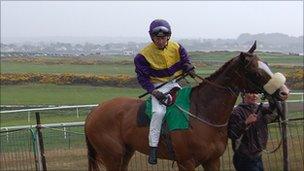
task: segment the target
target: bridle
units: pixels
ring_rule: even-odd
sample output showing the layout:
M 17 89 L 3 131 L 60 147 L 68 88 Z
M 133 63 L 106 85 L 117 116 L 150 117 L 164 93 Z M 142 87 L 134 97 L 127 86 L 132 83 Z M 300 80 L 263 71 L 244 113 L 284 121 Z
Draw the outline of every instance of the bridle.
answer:
M 259 86 L 250 79 L 245 76 L 249 73 L 249 72 L 247 68 L 251 65 L 254 59 L 252 59 L 245 65 L 246 66 L 242 65 L 238 67 L 242 67 L 243 66 L 245 67 L 242 69 L 246 72 L 244 73 L 245 77 L 242 79 L 245 79 L 248 84 L 259 92 L 263 94 L 263 97 L 270 97 L 274 99 L 271 95 L 266 92 L 263 88 Z M 194 73 L 193 75 L 198 78 L 202 81 L 200 84 L 204 82 L 205 82 L 211 85 L 220 89 L 222 89 L 228 92 L 232 95 L 236 97 L 237 97 L 239 92 L 245 90 L 238 90 L 238 93 L 230 87 L 226 87 L 215 83 Z M 186 113 L 190 116 L 210 126 L 217 127 L 224 127 L 228 125 L 228 120 L 223 124 L 213 124 L 191 113 L 182 109 L 181 107 L 177 106 L 180 110 Z M 240 79 L 241 77 L 241 76 L 238 71 L 238 69 L 234 71 L 235 74 L 239 76 Z M 263 104 L 262 100 L 261 102 L 258 109 L 259 110 Z M 279 110 L 279 109 L 276 105 L 277 110 Z M 193 79 L 196 81 L 197 81 L 194 77 Z M 240 63 L 243 64 L 245 63 Z
M 222 89 L 228 92 L 234 96 L 236 97 L 238 96 L 234 89 L 230 87 L 226 87 L 219 84 L 217 84 L 207 79 L 200 76 L 195 73 L 194 72 L 194 76 L 198 78 L 203 82 L 205 82 L 216 87 L 220 89 Z M 267 96 L 272 96 L 266 92 L 263 88 L 259 86 L 255 83 L 246 77 L 243 78 L 251 85 L 249 86 L 255 88 L 258 92 L 263 94 Z M 249 74 L 247 67 L 250 66 L 254 59 L 252 59 L 245 65 L 244 63 L 240 63 L 243 64 L 237 68 L 244 66 L 244 71 L 245 71 L 244 75 Z M 233 72 L 240 78 L 242 78 L 237 69 Z M 245 91 L 243 90 L 239 90 L 239 92 Z M 195 81 L 197 81 L 196 78 Z

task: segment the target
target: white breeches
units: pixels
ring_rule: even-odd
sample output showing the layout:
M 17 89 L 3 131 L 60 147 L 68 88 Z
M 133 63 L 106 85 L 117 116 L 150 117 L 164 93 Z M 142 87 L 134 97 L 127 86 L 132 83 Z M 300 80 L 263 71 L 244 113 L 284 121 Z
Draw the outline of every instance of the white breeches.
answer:
M 150 123 L 149 136 L 149 146 L 152 147 L 157 147 L 158 145 L 161 129 L 162 121 L 165 115 L 166 111 L 166 106 L 162 104 L 153 96 L 152 97 L 152 115 Z M 170 91 L 172 88 L 177 87 L 181 88 L 179 84 L 173 81 L 172 81 L 157 89 L 163 93 L 166 93 Z M 156 84 L 154 86 L 156 87 L 160 84 Z

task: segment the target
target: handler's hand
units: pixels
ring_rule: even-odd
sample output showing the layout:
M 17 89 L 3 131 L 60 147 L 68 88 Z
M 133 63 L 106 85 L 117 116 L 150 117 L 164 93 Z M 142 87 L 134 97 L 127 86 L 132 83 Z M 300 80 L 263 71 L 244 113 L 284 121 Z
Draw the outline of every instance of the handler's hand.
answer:
M 250 114 L 247 118 L 245 122 L 246 125 L 248 125 L 257 121 L 257 115 L 255 114 Z

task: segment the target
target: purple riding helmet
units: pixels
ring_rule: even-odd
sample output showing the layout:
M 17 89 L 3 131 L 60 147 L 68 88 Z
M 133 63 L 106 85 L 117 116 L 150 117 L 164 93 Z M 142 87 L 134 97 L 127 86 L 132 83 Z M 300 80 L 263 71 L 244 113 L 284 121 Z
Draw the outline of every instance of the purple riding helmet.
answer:
M 170 24 L 165 20 L 161 19 L 157 19 L 153 21 L 152 21 L 150 25 L 149 32 L 151 38 L 151 40 L 153 36 L 161 37 L 166 36 L 170 37 L 171 35 L 171 29 Z

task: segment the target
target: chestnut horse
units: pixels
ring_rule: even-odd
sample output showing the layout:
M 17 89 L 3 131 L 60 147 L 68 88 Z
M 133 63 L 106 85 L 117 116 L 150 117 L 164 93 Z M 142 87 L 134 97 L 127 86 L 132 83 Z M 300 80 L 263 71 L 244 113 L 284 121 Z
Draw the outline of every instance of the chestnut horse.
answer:
M 193 87 L 190 96 L 191 105 L 190 112 L 196 116 L 189 119 L 191 127 L 186 130 L 177 130 L 169 132 L 172 142 L 175 157 L 179 170 L 194 170 L 197 166 L 202 165 L 205 170 L 216 171 L 220 169 L 220 158 L 223 154 L 226 148 L 228 140 L 227 135 L 227 128 L 226 124 L 235 104 L 240 91 L 247 90 L 261 93 L 265 93 L 263 86 L 272 78 L 268 66 L 264 63 L 263 67 L 260 67 L 261 62 L 257 55 L 253 53 L 256 47 L 256 42 L 248 52 L 241 52 L 240 54 L 224 64 L 220 69 L 207 78 L 197 86 Z M 148 139 L 149 127 L 139 127 L 137 124 L 137 112 L 140 106 L 145 101 L 138 99 L 124 97 L 120 97 L 105 102 L 91 111 L 86 120 L 85 125 L 85 132 L 88 149 L 89 166 L 89 170 L 99 170 L 99 164 L 103 164 L 107 170 L 111 170 L 115 171 L 122 170 L 127 170 L 128 164 L 135 151 L 148 154 L 149 150 Z M 282 83 L 282 87 L 276 89 L 276 93 L 273 93 L 272 97 L 278 100 L 285 100 L 288 96 L 288 88 Z M 168 149 L 161 138 L 159 145 L 158 154 L 158 158 L 169 159 Z

